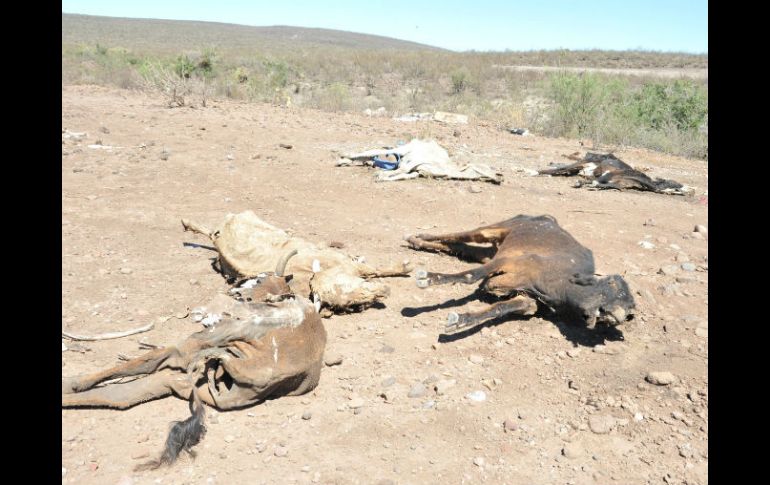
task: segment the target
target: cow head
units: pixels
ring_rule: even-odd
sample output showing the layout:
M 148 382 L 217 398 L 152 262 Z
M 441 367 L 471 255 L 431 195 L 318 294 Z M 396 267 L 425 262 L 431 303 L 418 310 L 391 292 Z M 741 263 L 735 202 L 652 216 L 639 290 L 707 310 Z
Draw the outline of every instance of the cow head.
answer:
M 570 280 L 571 288 L 568 299 L 572 306 L 578 309 L 581 315 L 592 329 L 598 321 L 604 323 L 615 326 L 633 318 L 633 311 L 635 307 L 635 303 L 627 283 L 620 275 L 612 275 L 599 279 L 591 275 L 576 275 Z

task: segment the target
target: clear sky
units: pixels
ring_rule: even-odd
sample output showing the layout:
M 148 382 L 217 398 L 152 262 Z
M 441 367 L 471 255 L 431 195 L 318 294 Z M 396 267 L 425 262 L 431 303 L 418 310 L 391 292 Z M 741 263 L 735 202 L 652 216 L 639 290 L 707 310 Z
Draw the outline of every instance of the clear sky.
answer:
M 390 0 L 62 0 L 62 12 L 119 17 L 212 21 L 257 26 L 281 25 L 324 28 L 388 36 L 455 50 L 470 50 L 595 49 L 617 50 L 636 49 L 698 53 L 708 53 L 708 0 L 698 0 Z

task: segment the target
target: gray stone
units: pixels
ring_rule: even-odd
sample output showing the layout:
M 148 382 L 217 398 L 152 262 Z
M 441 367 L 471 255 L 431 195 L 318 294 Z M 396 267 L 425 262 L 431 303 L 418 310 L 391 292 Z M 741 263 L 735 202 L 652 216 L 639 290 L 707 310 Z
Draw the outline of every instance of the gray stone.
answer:
M 424 396 L 427 391 L 426 387 L 421 383 L 417 383 L 413 385 L 408 394 L 409 399 L 410 398 L 418 398 Z
M 616 421 L 614 417 L 609 415 L 593 415 L 589 417 L 589 427 L 591 431 L 597 434 L 607 434 L 616 426 Z
M 681 268 L 685 271 L 691 272 L 696 270 L 696 266 L 695 264 L 690 262 L 686 262 L 681 265 Z
M 664 371 L 657 372 L 651 372 L 646 376 L 646 380 L 651 383 L 657 385 L 669 385 L 676 382 L 676 377 L 672 373 Z
M 277 446 L 274 451 L 274 455 L 277 457 L 285 457 L 288 453 L 288 448 L 283 446 Z

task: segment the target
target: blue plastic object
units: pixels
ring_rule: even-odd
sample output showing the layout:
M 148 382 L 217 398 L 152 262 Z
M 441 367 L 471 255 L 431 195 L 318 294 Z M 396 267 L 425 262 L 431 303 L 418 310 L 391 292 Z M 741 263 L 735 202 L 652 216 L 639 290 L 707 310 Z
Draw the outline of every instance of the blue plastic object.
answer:
M 401 157 L 396 153 L 391 154 L 396 157 L 396 161 L 394 162 L 388 160 L 375 157 L 373 158 L 373 162 L 374 166 L 381 168 L 385 170 L 395 170 L 399 165 Z

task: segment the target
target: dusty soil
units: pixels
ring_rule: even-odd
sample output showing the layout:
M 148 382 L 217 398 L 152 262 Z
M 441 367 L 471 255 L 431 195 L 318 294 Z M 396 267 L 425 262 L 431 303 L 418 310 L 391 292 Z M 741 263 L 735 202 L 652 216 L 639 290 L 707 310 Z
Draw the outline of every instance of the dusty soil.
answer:
M 124 410 L 62 409 L 62 482 L 84 484 L 378 483 L 637 484 L 704 484 L 708 482 L 708 241 L 691 236 L 695 224 L 708 224 L 707 163 L 633 149 L 615 152 L 625 161 L 698 188 L 696 197 L 574 189 L 570 179 L 528 176 L 517 169 L 543 167 L 583 147 L 575 140 L 515 136 L 478 122 L 456 127 L 429 121 L 414 123 L 272 106 L 216 101 L 206 107 L 168 109 L 160 97 L 90 86 L 62 88 L 62 129 L 88 133 L 82 140 L 62 140 L 62 328 L 88 334 L 124 330 L 204 304 L 228 285 L 210 266 L 211 251 L 183 246 L 183 242 L 207 242 L 181 230 L 182 216 L 215 226 L 228 213 L 251 209 L 267 221 L 316 242 L 345 241 L 345 251 L 379 265 L 408 258 L 418 266 L 437 271 L 459 271 L 472 266 L 451 257 L 413 251 L 403 245 L 405 233 L 461 231 L 521 214 L 549 214 L 595 254 L 598 272 L 624 274 L 634 292 L 639 314 L 616 331 L 593 331 L 554 318 L 504 322 L 454 341 L 438 342 L 449 308 L 429 308 L 472 292 L 468 286 L 442 286 L 418 291 L 412 278 L 388 278 L 392 293 L 382 307 L 326 319 L 327 353 L 342 356 L 342 365 L 324 368 L 319 387 L 309 395 L 277 399 L 239 412 L 209 412 L 208 432 L 194 460 L 184 456 L 172 469 L 135 473 L 132 467 L 160 453 L 170 421 L 188 417 L 188 403 L 173 396 Z M 334 166 L 334 150 L 362 150 L 416 137 L 432 136 L 457 156 L 486 162 L 504 171 L 503 185 L 427 179 L 375 184 L 371 168 Z M 62 376 L 91 372 L 118 363 L 118 355 L 139 356 L 139 341 L 167 346 L 202 328 L 188 318 L 171 318 L 149 332 L 116 340 L 74 343 L 62 355 Z M 677 382 L 666 386 L 649 385 L 644 378 L 651 371 L 671 371 Z M 659 274 L 660 267 L 692 262 L 696 270 Z M 439 379 L 456 379 L 456 385 L 440 396 L 431 387 Z M 420 398 L 407 397 L 416 382 L 427 382 L 428 391 Z M 488 399 L 476 404 L 464 396 L 483 389 Z M 346 405 L 355 396 L 365 401 L 357 414 Z M 275 456 L 278 445 L 288 448 L 287 456 Z M 112 149 L 87 147 L 99 141 Z M 387 390 L 391 403 L 379 396 Z

